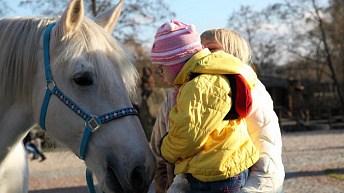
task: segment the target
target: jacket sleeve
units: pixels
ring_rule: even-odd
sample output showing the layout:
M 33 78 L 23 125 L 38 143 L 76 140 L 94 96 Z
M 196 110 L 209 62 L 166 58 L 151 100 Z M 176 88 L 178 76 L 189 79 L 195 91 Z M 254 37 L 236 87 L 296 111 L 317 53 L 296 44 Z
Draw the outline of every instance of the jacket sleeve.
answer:
M 178 159 L 183 159 L 197 154 L 201 151 L 203 146 L 206 142 L 208 136 L 223 124 L 223 119 L 229 110 L 231 103 L 230 97 L 228 96 L 229 86 L 227 79 L 219 76 L 209 75 L 201 75 L 181 87 L 177 99 L 177 104 L 173 108 L 169 116 L 171 123 L 169 134 L 162 140 L 161 152 L 162 156 L 170 163 L 176 163 Z

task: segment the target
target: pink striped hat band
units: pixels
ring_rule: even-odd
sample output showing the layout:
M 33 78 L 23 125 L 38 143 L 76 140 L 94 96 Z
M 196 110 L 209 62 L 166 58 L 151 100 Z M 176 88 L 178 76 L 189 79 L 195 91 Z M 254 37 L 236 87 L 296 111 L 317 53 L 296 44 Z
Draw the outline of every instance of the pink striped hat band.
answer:
M 176 21 L 172 21 L 162 25 L 157 31 L 154 43 L 151 54 L 151 60 L 153 64 L 164 65 L 169 66 L 178 64 L 182 63 L 186 61 L 190 58 L 197 52 L 203 49 L 203 46 L 201 45 L 199 33 L 195 29 L 194 25 L 188 25 L 181 22 Z

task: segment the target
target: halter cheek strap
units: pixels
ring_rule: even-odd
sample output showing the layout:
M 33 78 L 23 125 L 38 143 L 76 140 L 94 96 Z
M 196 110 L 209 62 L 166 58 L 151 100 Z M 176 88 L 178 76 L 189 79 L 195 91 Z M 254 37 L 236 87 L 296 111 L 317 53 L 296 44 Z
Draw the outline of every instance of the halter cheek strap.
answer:
M 45 77 L 46 81 L 46 90 L 43 102 L 41 109 L 40 120 L 40 125 L 42 129 L 46 130 L 45 124 L 46 114 L 51 96 L 53 94 L 71 110 L 75 113 L 81 118 L 85 121 L 85 128 L 82 139 L 80 147 L 80 158 L 85 160 L 85 155 L 88 139 L 92 132 L 96 132 L 101 126 L 103 124 L 110 121 L 124 116 L 133 115 L 139 115 L 136 109 L 132 107 L 123 108 L 112 112 L 101 115 L 102 116 L 91 115 L 85 111 L 64 94 L 57 86 L 53 79 L 51 72 L 50 63 L 50 51 L 49 47 L 50 43 L 50 35 L 52 27 L 55 25 L 55 22 L 48 26 L 44 34 L 43 44 L 44 52 Z M 95 189 L 92 176 L 92 172 L 87 168 L 86 173 L 86 177 L 88 188 L 91 193 L 95 193 Z
M 56 23 L 54 22 L 48 26 L 44 34 L 43 42 L 44 54 L 45 73 L 45 77 L 47 86 L 46 87 L 46 91 L 45 95 L 41 109 L 40 118 L 40 125 L 42 129 L 46 130 L 45 126 L 45 122 L 46 114 L 50 99 L 52 93 L 50 89 L 48 87 L 51 83 L 55 84 L 52 80 L 50 65 L 50 49 L 49 45 L 50 41 L 50 33 L 52 28 Z

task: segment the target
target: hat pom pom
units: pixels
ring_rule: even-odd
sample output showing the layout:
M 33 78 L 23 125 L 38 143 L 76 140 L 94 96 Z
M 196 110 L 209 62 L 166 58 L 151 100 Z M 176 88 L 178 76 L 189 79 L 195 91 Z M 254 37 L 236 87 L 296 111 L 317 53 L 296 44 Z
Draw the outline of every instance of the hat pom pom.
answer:
M 191 33 L 196 31 L 196 27 L 192 24 L 187 27 L 187 31 L 191 32 Z
M 166 24 L 163 29 L 167 31 L 171 31 L 172 29 L 172 23 L 166 23 Z

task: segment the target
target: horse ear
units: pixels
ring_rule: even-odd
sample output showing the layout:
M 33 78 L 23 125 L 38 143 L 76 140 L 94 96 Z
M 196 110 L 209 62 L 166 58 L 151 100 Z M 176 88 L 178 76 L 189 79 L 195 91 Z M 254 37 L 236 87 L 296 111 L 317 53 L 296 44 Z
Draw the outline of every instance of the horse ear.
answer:
M 59 21 L 58 22 L 58 34 L 61 38 L 61 39 L 66 36 L 70 35 L 78 28 L 81 23 L 84 16 L 84 9 L 83 0 L 71 0 L 67 8 L 62 15 Z
M 107 31 L 111 33 L 113 30 L 115 26 L 120 15 L 122 6 L 124 2 L 124 0 L 121 0 L 116 6 L 99 14 L 95 19 L 95 22 L 101 26 Z

